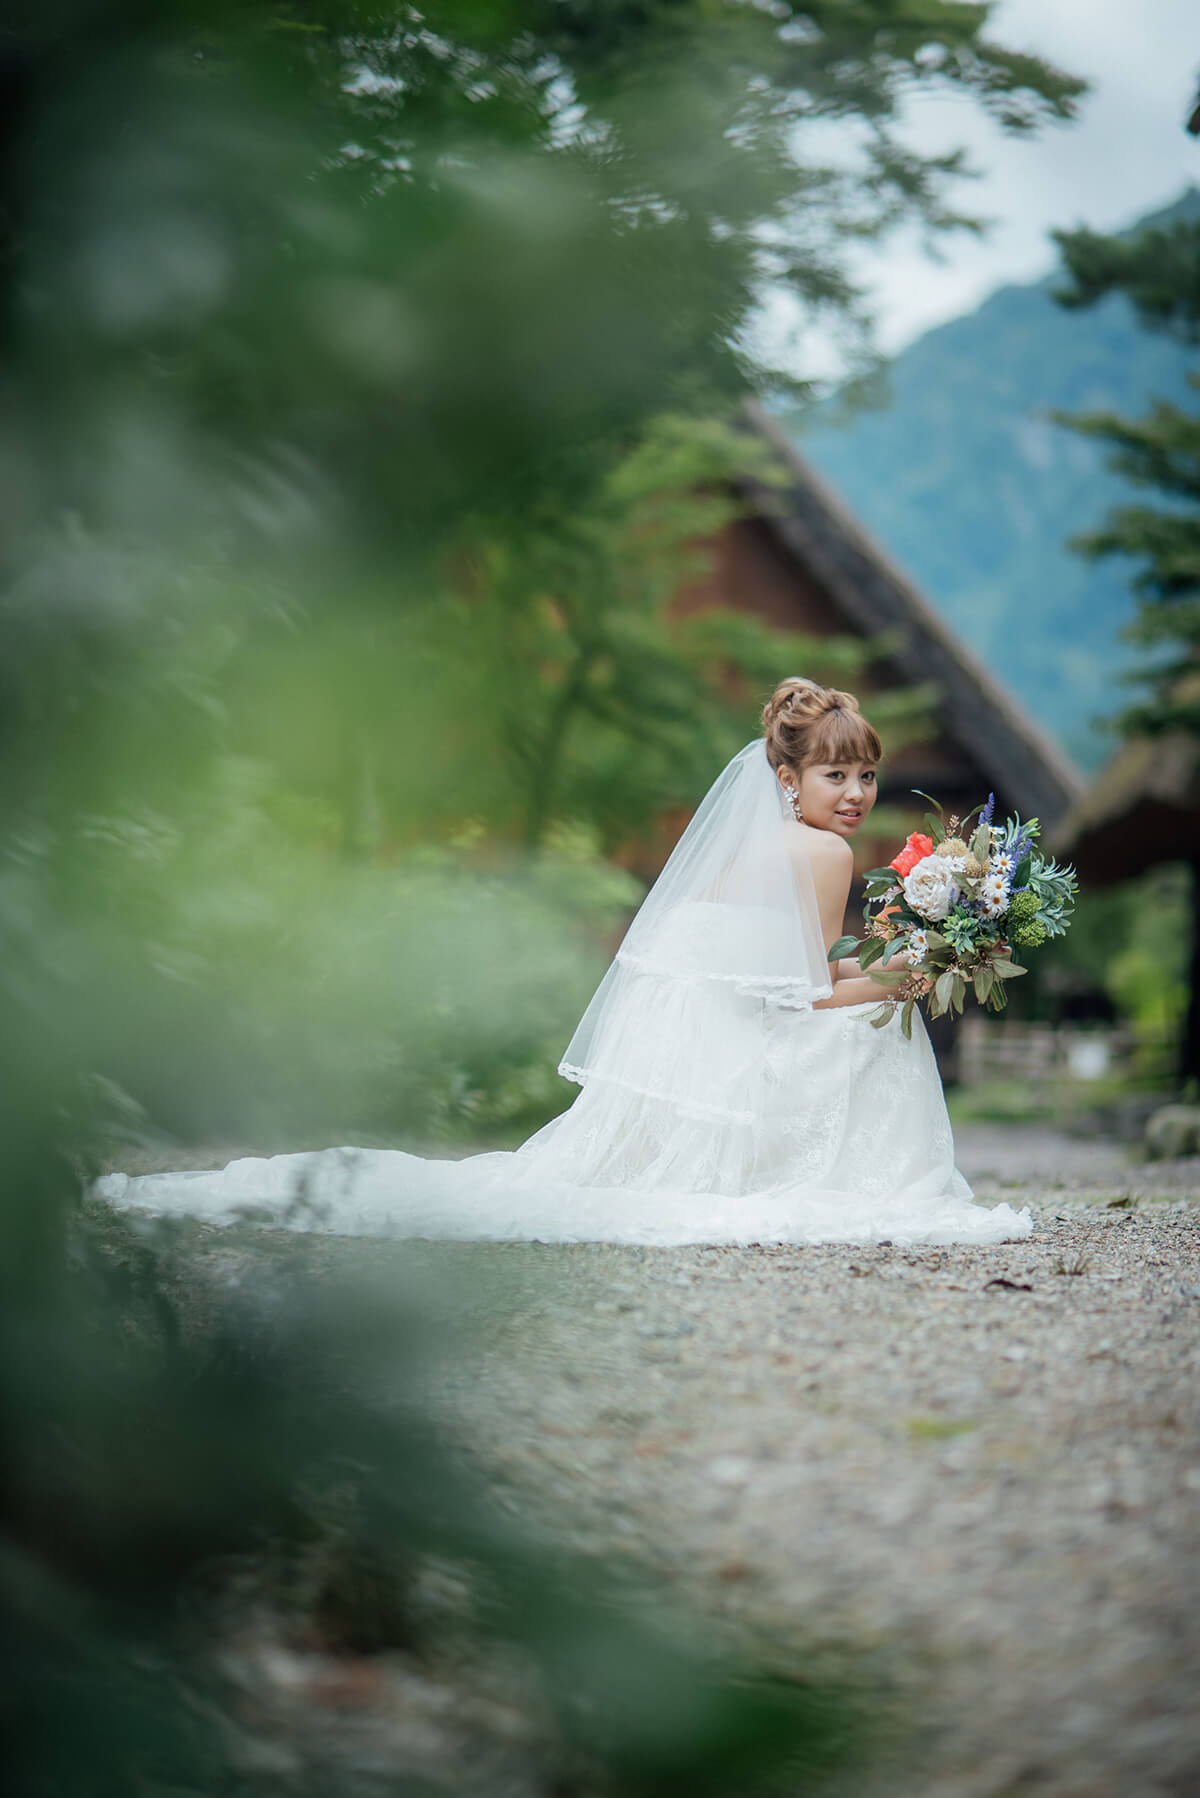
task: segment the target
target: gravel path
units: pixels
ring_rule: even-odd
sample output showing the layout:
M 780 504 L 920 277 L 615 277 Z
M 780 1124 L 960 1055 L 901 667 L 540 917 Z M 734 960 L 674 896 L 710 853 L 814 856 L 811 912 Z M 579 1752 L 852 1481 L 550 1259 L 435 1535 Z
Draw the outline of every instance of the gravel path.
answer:
M 477 1291 L 478 1358 L 440 1375 L 440 1401 L 468 1426 L 504 1501 L 594 1553 L 645 1560 L 728 1630 L 779 1665 L 802 1671 L 816 1649 L 868 1657 L 915 1726 L 868 1779 L 856 1778 L 853 1798 L 1188 1798 L 1200 1791 L 1200 1402 L 1200 1211 L 1184 1197 L 1120 1202 L 1151 1170 L 1130 1171 L 1117 1150 L 1038 1133 L 963 1129 L 957 1133 L 967 1173 L 1037 1212 L 1032 1240 L 986 1248 L 625 1249 L 610 1246 L 420 1245 L 418 1255 L 455 1260 L 456 1288 Z M 1036 1153 L 1041 1194 L 1013 1190 L 1015 1163 Z
M 844 1798 L 1196 1798 L 1200 1776 L 1200 1161 L 1138 1165 L 1119 1145 L 1022 1127 L 968 1125 L 955 1130 L 960 1164 L 980 1196 L 1034 1207 L 1033 1238 L 996 1247 L 644 1248 L 586 1245 L 394 1243 L 373 1248 L 395 1271 L 398 1291 L 418 1291 L 472 1326 L 467 1356 L 436 1363 L 433 1397 L 486 1464 L 497 1501 L 618 1568 L 647 1568 L 707 1619 L 714 1643 L 741 1647 L 784 1673 L 849 1667 L 886 1696 L 887 1751 L 844 1789 Z M 409 1718 L 386 1749 L 390 1765 L 446 1715 L 469 1715 L 452 1686 L 392 1710 Z M 352 1267 L 364 1244 L 323 1237 L 319 1251 L 329 1266 Z M 542 1793 L 532 1772 L 510 1789 Z
M 1002 1124 L 955 1125 L 956 1161 L 981 1198 L 1003 1197 L 1010 1200 L 1012 1190 L 1044 1194 L 1073 1193 L 1095 1199 L 1200 1195 L 1200 1156 L 1151 1163 L 1136 1160 L 1122 1143 L 1107 1138 L 1071 1136 L 1048 1127 Z

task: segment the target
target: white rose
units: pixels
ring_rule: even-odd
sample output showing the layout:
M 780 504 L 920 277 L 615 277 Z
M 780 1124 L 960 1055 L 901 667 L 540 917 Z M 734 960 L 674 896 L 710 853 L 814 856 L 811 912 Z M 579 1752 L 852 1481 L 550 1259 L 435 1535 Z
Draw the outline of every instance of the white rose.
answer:
M 935 853 L 925 857 L 917 863 L 903 881 L 904 896 L 910 907 L 927 921 L 939 921 L 945 918 L 959 897 L 959 890 L 955 881 L 956 867 L 952 861 Z

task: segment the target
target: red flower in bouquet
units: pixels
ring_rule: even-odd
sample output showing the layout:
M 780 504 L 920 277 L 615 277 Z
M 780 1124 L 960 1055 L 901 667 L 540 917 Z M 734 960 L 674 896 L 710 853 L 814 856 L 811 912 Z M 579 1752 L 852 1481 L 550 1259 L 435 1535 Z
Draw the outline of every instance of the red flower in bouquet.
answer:
M 914 832 L 910 834 L 904 847 L 888 865 L 902 878 L 906 877 L 917 863 L 933 853 L 934 845 L 931 836 Z

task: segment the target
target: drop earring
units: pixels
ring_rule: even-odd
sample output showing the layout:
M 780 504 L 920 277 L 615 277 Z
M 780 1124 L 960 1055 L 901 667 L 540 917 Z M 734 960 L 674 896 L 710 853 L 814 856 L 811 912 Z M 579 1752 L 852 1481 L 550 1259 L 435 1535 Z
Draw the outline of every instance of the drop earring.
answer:
M 785 789 L 796 822 L 803 821 L 803 816 L 800 806 L 800 798 L 798 790 L 788 784 Z

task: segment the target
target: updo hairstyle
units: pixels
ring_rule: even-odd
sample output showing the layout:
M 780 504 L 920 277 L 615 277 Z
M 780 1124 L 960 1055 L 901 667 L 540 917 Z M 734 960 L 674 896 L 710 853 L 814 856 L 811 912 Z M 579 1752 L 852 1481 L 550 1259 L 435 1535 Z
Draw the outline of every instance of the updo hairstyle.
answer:
M 788 767 L 798 774 L 806 765 L 880 761 L 883 747 L 875 730 L 861 714 L 857 699 L 847 692 L 825 687 L 806 677 L 790 677 L 780 682 L 763 709 L 762 718 L 768 758 L 772 768 Z

